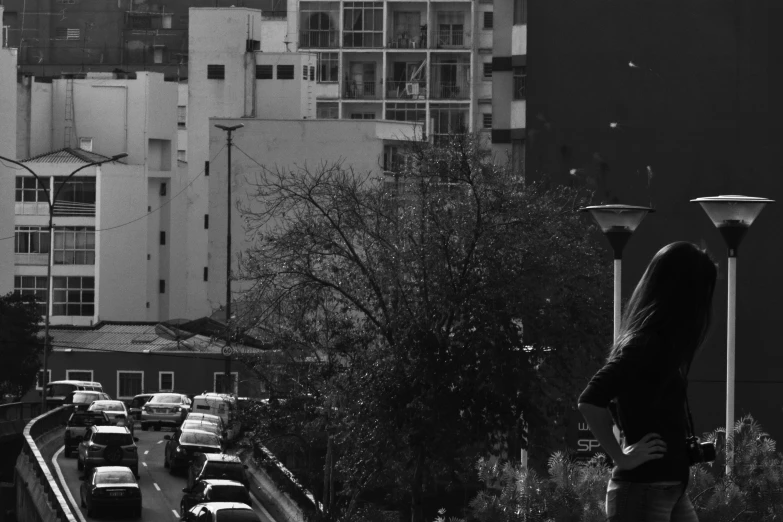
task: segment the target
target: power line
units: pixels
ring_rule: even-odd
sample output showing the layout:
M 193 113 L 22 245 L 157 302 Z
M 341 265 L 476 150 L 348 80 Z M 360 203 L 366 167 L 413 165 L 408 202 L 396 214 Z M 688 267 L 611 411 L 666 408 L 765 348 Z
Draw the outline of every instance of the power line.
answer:
M 103 232 L 120 228 L 138 221 L 147 217 L 156 212 L 167 205 L 181 194 L 206 172 L 206 168 L 204 168 L 184 187 L 177 193 L 163 203 L 158 207 L 137 218 L 122 224 L 110 227 L 95 230 L 95 232 Z M 211 162 L 215 160 L 225 147 L 224 144 L 210 160 Z M 14 239 L 15 235 L 11 236 L 1 237 L 0 240 Z M 15 170 L 22 170 L 17 167 Z

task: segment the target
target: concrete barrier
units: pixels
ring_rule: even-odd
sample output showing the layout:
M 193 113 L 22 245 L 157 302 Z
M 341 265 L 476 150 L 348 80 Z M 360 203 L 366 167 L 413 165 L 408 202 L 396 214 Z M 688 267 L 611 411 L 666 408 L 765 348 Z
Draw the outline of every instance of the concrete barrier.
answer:
M 43 445 L 61 434 L 61 429 L 65 424 L 71 412 L 69 406 L 62 406 L 38 416 L 29 422 L 24 429 L 22 451 L 19 456 L 15 467 L 16 501 L 16 517 L 18 522 L 78 522 L 63 495 L 39 449 L 39 444 Z

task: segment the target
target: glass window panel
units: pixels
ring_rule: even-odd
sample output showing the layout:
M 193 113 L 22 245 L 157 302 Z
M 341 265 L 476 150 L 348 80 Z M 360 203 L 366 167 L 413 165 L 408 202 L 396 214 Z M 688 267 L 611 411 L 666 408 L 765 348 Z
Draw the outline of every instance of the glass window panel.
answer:
M 66 315 L 72 316 L 76 316 L 81 315 L 81 305 L 77 304 L 69 304 L 65 306 L 67 311 Z
M 63 263 L 66 264 L 74 264 L 75 258 L 75 252 L 73 251 L 65 251 L 64 254 L 64 258 Z
M 23 202 L 23 191 L 19 189 L 18 188 L 15 192 L 15 201 L 18 202 Z
M 67 231 L 64 233 L 65 239 L 65 248 L 68 249 L 73 249 L 75 245 L 75 233 L 71 231 Z
M 45 302 L 47 299 L 46 290 L 39 290 L 35 292 L 36 299 L 39 301 Z
M 383 25 L 383 13 L 381 9 L 374 9 L 374 30 L 377 31 L 382 31 Z
M 39 288 L 48 288 L 47 279 L 48 278 L 41 276 L 43 277 L 36 277 L 36 287 Z
M 84 304 L 86 305 L 82 305 L 82 313 L 81 315 L 85 316 L 89 316 L 94 315 L 94 305 L 90 304 Z
M 32 276 L 22 276 L 21 287 L 26 288 L 34 287 L 35 278 Z
M 74 263 L 78 265 L 84 265 L 86 260 L 86 252 L 84 251 L 77 251 L 73 254 L 75 255 Z
M 94 265 L 95 263 L 95 254 L 94 250 L 90 251 L 87 251 L 86 254 L 85 264 L 90 265 Z
M 95 232 L 87 232 L 86 237 L 86 248 L 89 249 L 94 250 L 95 248 Z
M 82 288 L 88 289 L 87 288 L 91 289 L 94 288 L 94 278 L 92 277 L 83 277 L 82 280 Z
M 85 230 L 80 230 L 75 233 L 75 245 L 77 249 L 86 249 L 86 243 L 87 239 L 86 238 L 87 234 Z
M 53 254 L 53 262 L 56 264 L 63 264 L 64 262 L 64 254 L 66 254 L 62 251 L 55 251 Z
M 53 301 L 56 303 L 62 303 L 66 301 L 66 299 L 67 291 L 63 290 L 59 290 L 55 289 L 53 293 Z
M 54 304 L 52 307 L 52 315 L 59 316 L 66 315 L 66 305 L 62 304 Z
M 54 248 L 57 249 L 63 249 L 65 240 L 64 237 L 64 233 L 60 231 L 55 230 L 54 243 Z
M 87 290 L 82 292 L 82 302 L 85 303 L 93 303 L 94 301 L 94 292 L 92 291 Z

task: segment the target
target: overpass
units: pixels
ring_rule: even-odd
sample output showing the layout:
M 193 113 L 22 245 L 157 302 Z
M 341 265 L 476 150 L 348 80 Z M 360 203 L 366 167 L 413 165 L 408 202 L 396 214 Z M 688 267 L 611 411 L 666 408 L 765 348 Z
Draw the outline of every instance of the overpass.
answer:
M 0 522 L 82 522 L 84 518 L 79 506 L 68 502 L 65 496 L 69 494 L 67 484 L 64 490 L 55 478 L 55 473 L 63 480 L 61 472 L 53 462 L 57 457 L 56 450 L 60 448 L 66 422 L 71 412 L 70 406 L 64 406 L 42 413 L 40 403 L 14 403 L 0 406 L 0 482 Z M 251 491 L 259 508 L 268 515 L 265 519 L 274 522 L 303 522 L 313 514 L 312 509 L 316 505 L 293 498 L 280 488 L 272 476 L 260 466 L 256 466 L 248 455 L 238 454 L 249 466 Z

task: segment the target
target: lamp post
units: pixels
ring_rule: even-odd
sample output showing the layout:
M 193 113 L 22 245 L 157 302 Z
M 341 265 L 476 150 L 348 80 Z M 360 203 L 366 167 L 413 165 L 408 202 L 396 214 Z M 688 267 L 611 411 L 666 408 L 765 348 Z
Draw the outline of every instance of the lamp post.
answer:
M 80 171 L 88 167 L 101 165 L 105 163 L 117 161 L 128 156 L 128 153 L 122 153 L 106 159 L 87 163 L 74 170 L 63 180 L 51 198 L 49 190 L 36 173 L 25 164 L 6 157 L 0 156 L 1 160 L 17 165 L 25 169 L 36 179 L 37 183 L 44 191 L 47 197 L 48 209 L 48 229 L 50 233 L 47 266 L 47 297 L 45 319 L 45 340 L 43 360 L 42 392 L 41 403 L 42 411 L 46 411 L 46 385 L 48 381 L 47 375 L 48 365 L 48 352 L 50 348 L 49 331 L 52 300 L 52 254 L 54 241 L 53 226 L 54 208 L 59 194 L 62 189 L 73 176 Z
M 216 124 L 215 127 L 227 132 L 227 162 L 228 167 L 227 174 L 227 247 L 226 252 L 227 256 L 226 263 L 226 302 L 225 306 L 226 318 L 226 344 L 222 350 L 224 357 L 224 379 L 227 387 L 231 387 L 231 355 L 233 351 L 231 347 L 229 323 L 231 316 L 231 247 L 232 243 L 231 232 L 232 195 L 231 186 L 231 171 L 232 163 L 231 159 L 232 139 L 232 133 L 245 125 L 239 124 L 232 126 L 227 126 Z
M 649 207 L 615 204 L 607 205 L 589 206 L 578 209 L 582 212 L 589 212 L 607 238 L 613 250 L 614 258 L 614 289 L 613 342 L 617 340 L 621 318 L 621 285 L 622 263 L 622 251 L 633 233 L 647 214 L 656 211 Z
M 734 420 L 735 372 L 736 298 L 736 273 L 738 248 L 750 226 L 767 204 L 775 201 L 769 199 L 734 195 L 725 195 L 713 197 L 704 197 L 691 200 L 691 202 L 699 203 L 722 235 L 728 250 L 728 295 L 727 318 L 727 357 L 726 388 L 726 434 L 727 440 L 733 428 Z M 726 474 L 730 474 L 733 463 L 733 453 L 726 444 Z

